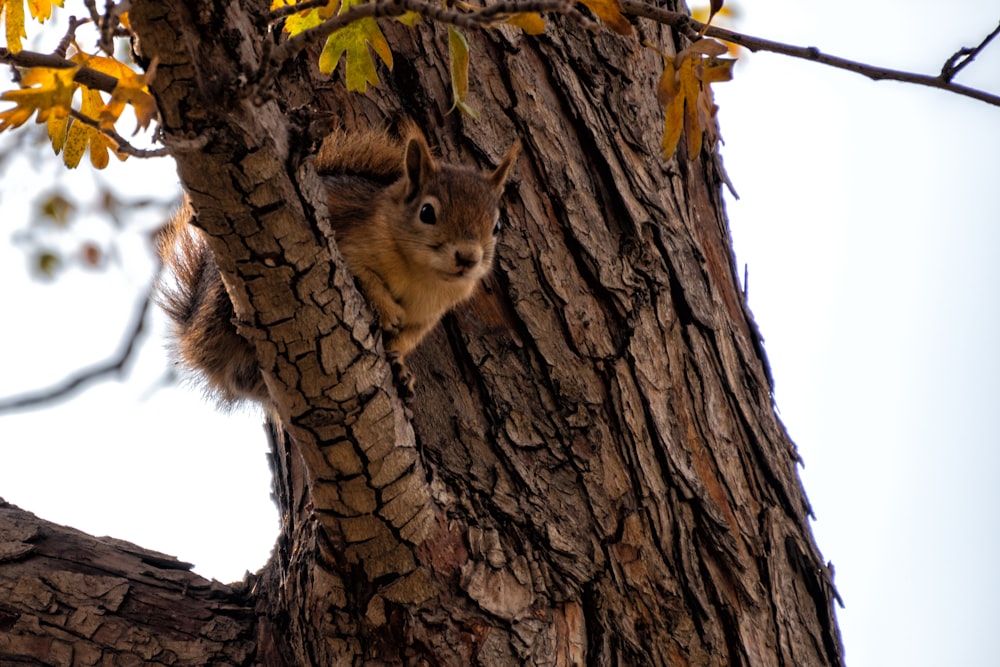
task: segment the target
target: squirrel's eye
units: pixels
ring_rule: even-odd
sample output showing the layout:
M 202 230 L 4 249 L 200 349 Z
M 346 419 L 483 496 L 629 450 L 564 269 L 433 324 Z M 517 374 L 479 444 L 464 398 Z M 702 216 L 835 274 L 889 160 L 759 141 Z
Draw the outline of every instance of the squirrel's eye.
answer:
M 498 219 L 495 224 L 492 233 L 495 236 L 499 235 L 502 229 L 502 224 L 499 219 Z
M 431 225 L 435 224 L 437 222 L 436 217 L 436 212 L 432 204 L 428 203 L 424 203 L 419 212 L 419 220 L 423 223 Z

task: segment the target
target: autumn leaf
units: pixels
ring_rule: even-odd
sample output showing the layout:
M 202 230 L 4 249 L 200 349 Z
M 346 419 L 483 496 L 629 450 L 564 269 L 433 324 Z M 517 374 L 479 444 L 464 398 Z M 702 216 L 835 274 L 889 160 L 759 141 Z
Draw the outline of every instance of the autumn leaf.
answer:
M 374 62 L 368 48 L 369 44 L 391 70 L 393 63 L 393 58 L 391 50 L 375 19 L 371 17 L 364 17 L 356 20 L 332 33 L 328 38 L 320 57 L 319 68 L 322 73 L 331 74 L 336 68 L 342 56 L 346 53 L 346 81 L 348 90 L 365 92 L 368 85 L 378 85 L 379 81 Z M 360 0 L 344 0 L 339 13 L 342 14 L 356 4 L 360 4 Z
M 60 256 L 54 252 L 49 250 L 44 250 L 35 253 L 32 261 L 33 269 L 41 276 L 45 278 L 52 278 L 61 267 L 63 262 Z
M 516 27 L 520 28 L 526 33 L 530 35 L 538 35 L 544 33 L 546 24 L 542 16 L 536 12 L 523 12 L 513 14 L 506 19 L 505 22 Z
M 661 149 L 665 158 L 674 154 L 683 128 L 684 97 L 680 93 L 680 86 L 673 58 L 665 58 L 664 69 L 657 90 L 657 96 L 658 100 L 665 110 L 665 128 L 661 143 Z
M 144 76 L 131 71 L 120 78 L 105 109 L 99 119 L 104 127 L 109 127 L 116 122 L 126 104 L 131 105 L 137 121 L 136 128 L 134 134 L 146 129 L 156 116 L 158 110 L 155 100 L 149 92 L 147 85 L 154 70 L 150 69 Z
M 330 0 L 325 6 L 309 8 L 290 15 L 285 18 L 282 30 L 290 36 L 294 36 L 304 31 L 319 25 L 334 14 L 339 4 L 339 0 Z M 270 6 L 271 11 L 281 8 L 294 6 L 297 4 L 296 0 L 274 0 Z
M 450 25 L 448 29 L 449 39 L 449 55 L 453 102 L 452 110 L 456 109 L 474 118 L 478 118 L 478 112 L 465 102 L 468 92 L 469 47 L 465 36 Z
M 415 27 L 421 20 L 421 15 L 414 11 L 407 11 L 399 16 L 395 17 L 396 21 L 410 27 Z
M 6 46 L 13 54 L 22 50 L 22 40 L 26 37 L 25 24 L 24 0 L 0 0 L 0 8 L 6 28 Z M 51 16 L 53 5 L 62 7 L 64 0 L 27 0 L 30 16 L 42 24 Z
M 155 104 L 148 92 L 142 90 L 146 80 L 124 64 L 109 58 L 78 53 L 71 58 L 74 62 L 118 79 L 119 83 L 115 91 L 118 95 L 117 101 L 113 92 L 111 102 L 106 104 L 100 92 L 79 86 L 82 92 L 80 114 L 99 123 L 103 128 L 112 129 L 130 97 L 139 100 L 136 111 L 138 117 L 143 112 L 141 106 L 151 104 L 155 113 Z M 115 152 L 122 161 L 128 156 L 117 154 L 117 144 L 99 128 L 90 125 L 70 116 L 68 104 L 46 118 L 39 112 L 39 121 L 47 120 L 47 131 L 54 150 L 57 154 L 62 153 L 64 163 L 70 168 L 77 168 L 85 152 L 89 151 L 92 165 L 99 170 L 105 168 L 109 162 L 108 151 Z
M 52 223 L 58 227 L 65 228 L 76 211 L 76 206 L 73 201 L 69 199 L 60 192 L 56 191 L 50 193 L 39 203 L 39 212 L 44 220 Z
M 632 25 L 622 13 L 618 0 L 580 0 L 580 1 L 615 32 L 621 35 L 631 35 L 633 31 Z
M 73 80 L 78 68 L 45 68 L 40 67 L 29 69 L 22 78 L 22 88 L 7 91 L 0 95 L 0 100 L 14 102 L 16 106 L 0 113 L 0 131 L 22 125 L 37 111 L 37 122 L 45 122 L 53 111 L 68 116 L 74 92 L 77 86 Z
M 24 24 L 25 20 L 23 0 L 0 0 L 0 9 L 3 9 L 3 18 L 5 23 L 7 48 L 14 54 L 22 50 L 22 39 L 26 37 L 25 26 Z
M 62 149 L 64 162 L 68 168 L 76 168 L 79 164 L 84 153 L 89 149 L 91 163 L 97 169 L 102 169 L 106 167 L 109 161 L 108 151 L 114 151 L 117 147 L 111 139 L 97 128 L 71 118 Z M 98 91 L 83 88 L 83 95 L 80 113 L 89 118 L 97 118 L 104 106 L 103 99 Z
M 322 23 L 323 19 L 320 15 L 318 10 L 314 9 L 304 12 L 302 12 L 288 16 L 284 22 L 283 31 L 293 36 L 318 25 Z
M 51 17 L 52 9 L 53 5 L 63 7 L 63 0 L 28 0 L 28 5 L 31 16 L 40 23 L 44 23 L 47 19 Z
M 727 50 L 724 45 L 713 40 L 700 39 L 673 57 L 664 56 L 664 70 L 657 87 L 657 99 L 664 108 L 664 132 L 661 143 L 664 157 L 668 158 L 676 153 L 682 130 L 687 130 L 687 158 L 694 159 L 701 150 L 706 134 L 710 145 L 714 145 L 719 139 L 716 117 L 717 108 L 714 103 L 710 84 L 717 82 L 731 80 L 734 60 L 719 58 Z
M 72 59 L 80 64 L 115 78 L 118 82 L 107 103 L 94 118 L 100 122 L 102 129 L 112 129 L 127 105 L 131 105 L 137 119 L 136 132 L 146 128 L 155 116 L 157 109 L 155 100 L 148 90 L 148 85 L 155 73 L 155 62 L 145 74 L 138 73 L 125 64 L 111 58 L 81 54 L 76 54 Z

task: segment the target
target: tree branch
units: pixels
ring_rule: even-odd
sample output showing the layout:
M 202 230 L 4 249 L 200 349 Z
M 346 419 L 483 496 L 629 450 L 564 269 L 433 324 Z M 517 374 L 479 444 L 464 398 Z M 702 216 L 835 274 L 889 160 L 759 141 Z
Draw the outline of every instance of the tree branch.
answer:
M 131 360 L 138 341 L 145 329 L 147 315 L 152 301 L 153 289 L 152 285 L 144 296 L 133 324 L 125 339 L 122 349 L 116 357 L 82 371 L 67 379 L 60 385 L 34 393 L 11 398 L 0 402 L 0 414 L 57 400 L 70 394 L 80 387 L 91 383 L 107 375 L 122 374 Z
M 891 80 L 937 88 L 982 101 L 995 106 L 1000 106 L 1000 96 L 950 82 L 950 77 L 946 76 L 947 69 L 939 76 L 924 75 L 874 66 L 822 53 L 817 47 L 800 47 L 764 39 L 701 23 L 684 14 L 667 10 L 636 0 L 622 0 L 621 5 L 625 13 L 650 19 L 656 22 L 677 28 L 686 34 L 701 32 L 705 35 L 742 46 L 753 52 L 766 51 L 811 61 L 860 74 L 874 80 Z M 974 50 L 977 54 L 998 31 L 994 31 L 981 45 Z M 964 50 L 951 57 L 955 59 L 963 55 Z M 951 75 L 964 66 L 965 60 Z
M 118 83 L 118 79 L 59 56 L 27 51 L 13 53 L 6 48 L 0 47 L 0 63 L 22 67 L 46 67 L 60 69 L 79 68 L 74 77 L 74 81 L 91 89 L 112 93 Z
M 151 158 L 168 156 L 169 152 L 166 148 L 152 149 L 140 149 L 133 146 L 113 129 L 102 126 L 100 122 L 74 109 L 70 109 L 70 114 L 74 119 L 99 131 L 116 143 L 116 152 L 125 154 L 139 158 Z
M 960 49 L 948 59 L 942 68 L 940 76 L 946 81 L 950 81 L 965 67 L 972 62 L 979 53 L 988 45 L 990 41 L 1000 33 L 1000 22 L 998 25 L 978 46 L 971 48 L 964 47 Z

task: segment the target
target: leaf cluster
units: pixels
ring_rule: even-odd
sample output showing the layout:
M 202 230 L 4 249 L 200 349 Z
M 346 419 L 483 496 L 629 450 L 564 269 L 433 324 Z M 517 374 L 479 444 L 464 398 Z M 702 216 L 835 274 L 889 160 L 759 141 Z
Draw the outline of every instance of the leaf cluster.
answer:
M 20 127 L 34 116 L 37 123 L 44 123 L 53 149 L 70 169 L 78 166 L 85 152 L 89 152 L 91 164 L 97 169 L 106 168 L 111 153 L 124 160 L 130 153 L 115 128 L 126 108 L 131 108 L 137 119 L 136 132 L 147 128 L 156 114 L 156 104 L 148 89 L 155 67 L 143 75 L 109 55 L 87 55 L 75 42 L 73 32 L 86 21 L 71 20 L 71 31 L 54 54 L 49 56 L 24 52 L 21 39 L 26 36 L 22 0 L 0 0 L 6 27 L 7 49 L 0 49 L 4 60 L 21 67 L 16 70 L 20 88 L 0 93 L 0 100 L 13 103 L 13 107 L 0 111 L 0 132 Z M 62 0 L 29 0 L 30 15 L 41 23 L 50 17 L 53 5 L 62 6 Z M 94 81 L 108 83 L 104 91 Z M 73 55 L 63 57 L 70 48 Z
M 707 137 L 709 145 L 715 145 L 719 138 L 716 120 L 717 107 L 714 103 L 711 88 L 712 83 L 731 80 L 735 60 L 719 57 L 728 51 L 726 46 L 713 40 L 701 38 L 674 56 L 664 56 L 664 70 L 657 89 L 658 100 L 665 109 L 665 129 L 661 145 L 663 155 L 667 158 L 676 152 L 682 129 L 687 130 L 687 158 L 694 159 L 702 148 L 703 137 Z
M 552 2 L 521 2 L 480 8 L 459 0 L 453 9 L 442 9 L 419 0 L 393 0 L 389 2 L 374 0 L 332 0 L 325 2 L 286 0 L 273 0 L 271 7 L 273 20 L 282 22 L 282 31 L 289 39 L 278 61 L 289 56 L 311 41 L 325 39 L 318 65 L 321 73 L 332 74 L 341 62 L 345 62 L 345 82 L 348 90 L 364 93 L 369 85 L 379 85 L 379 79 L 372 51 L 390 70 L 393 66 L 393 53 L 377 22 L 376 17 L 389 17 L 413 28 L 425 17 L 449 24 L 448 31 L 450 60 L 449 65 L 453 96 L 452 108 L 474 117 L 479 115 L 467 102 L 470 58 L 468 42 L 460 27 L 494 27 L 502 23 L 516 27 L 531 35 L 541 34 L 545 29 L 545 22 L 540 13 L 529 9 L 568 6 L 568 0 Z M 586 0 L 605 3 L 610 0 Z M 511 11 L 497 11 L 499 6 Z

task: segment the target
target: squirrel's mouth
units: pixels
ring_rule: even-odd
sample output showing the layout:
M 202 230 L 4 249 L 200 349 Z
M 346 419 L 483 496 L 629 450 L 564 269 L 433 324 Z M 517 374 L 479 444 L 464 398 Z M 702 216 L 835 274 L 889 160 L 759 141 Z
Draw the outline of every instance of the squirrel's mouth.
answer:
M 476 274 L 474 267 L 467 267 L 442 273 L 446 280 L 456 281 L 475 280 Z

